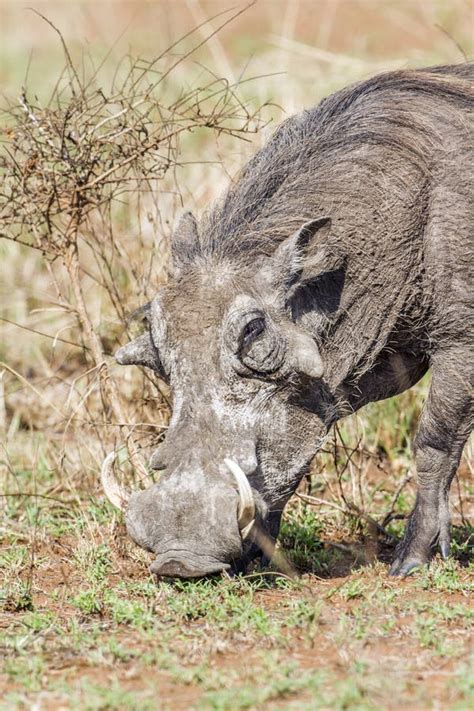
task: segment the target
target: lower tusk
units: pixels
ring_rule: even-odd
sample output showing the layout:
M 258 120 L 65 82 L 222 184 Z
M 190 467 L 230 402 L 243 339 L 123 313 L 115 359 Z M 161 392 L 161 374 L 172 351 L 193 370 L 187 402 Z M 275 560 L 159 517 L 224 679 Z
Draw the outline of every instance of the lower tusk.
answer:
M 255 519 L 252 519 L 249 524 L 247 524 L 244 528 L 240 529 L 241 536 L 244 541 L 249 535 L 255 523 Z
M 117 482 L 114 471 L 114 464 L 116 457 L 115 451 L 107 455 L 102 465 L 100 477 L 102 486 L 105 494 L 111 503 L 119 509 L 124 510 L 130 496 L 129 492 Z
M 249 534 L 255 522 L 255 504 L 253 494 L 247 478 L 244 472 L 236 462 L 226 457 L 224 461 L 226 465 L 235 478 L 238 486 L 239 500 L 238 523 L 242 538 L 245 539 Z

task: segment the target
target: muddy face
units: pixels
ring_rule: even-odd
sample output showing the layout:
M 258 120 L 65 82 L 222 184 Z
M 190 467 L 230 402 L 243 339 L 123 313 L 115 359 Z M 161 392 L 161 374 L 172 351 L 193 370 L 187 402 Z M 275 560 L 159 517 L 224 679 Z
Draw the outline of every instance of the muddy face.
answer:
M 281 511 L 295 489 L 327 429 L 327 406 L 323 405 L 322 364 L 315 341 L 292 320 L 288 306 L 274 282 L 280 256 L 252 270 L 236 272 L 229 264 L 220 263 L 218 268 L 204 262 L 187 270 L 156 296 L 147 309 L 148 333 L 119 350 L 116 357 L 120 364 L 137 363 L 151 367 L 170 384 L 173 397 L 173 412 L 164 444 L 154 456 L 152 465 L 163 470 L 159 483 L 130 497 L 126 509 L 127 530 L 136 543 L 157 555 L 150 569 L 157 574 L 185 577 L 199 576 L 228 569 L 241 570 L 263 547 L 265 554 L 278 532 Z

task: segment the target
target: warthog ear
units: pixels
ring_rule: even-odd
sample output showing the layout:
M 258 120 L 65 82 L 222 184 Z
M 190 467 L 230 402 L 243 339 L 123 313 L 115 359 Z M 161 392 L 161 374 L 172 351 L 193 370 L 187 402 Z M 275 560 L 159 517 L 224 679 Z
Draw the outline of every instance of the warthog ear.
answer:
M 289 344 L 287 356 L 287 360 L 296 371 L 307 375 L 312 378 L 316 379 L 321 378 L 324 372 L 324 365 L 317 344 L 310 335 L 294 324 L 290 324 L 285 327 L 287 338 Z
M 199 237 L 197 221 L 193 214 L 188 210 L 180 218 L 171 238 L 171 252 L 174 275 L 178 276 L 183 267 L 193 261 L 195 255 L 199 248 Z
M 281 294 L 283 300 L 288 301 L 300 287 L 316 279 L 324 273 L 339 269 L 342 265 L 344 260 L 342 255 L 335 245 L 328 244 L 331 227 L 331 220 L 328 216 L 306 222 L 292 235 L 281 243 L 270 259 L 264 266 L 262 270 L 264 277 L 277 292 Z
M 158 360 L 156 352 L 149 333 L 145 333 L 134 340 L 123 346 L 116 352 L 115 357 L 116 361 L 121 365 L 139 365 L 148 367 L 158 371 Z

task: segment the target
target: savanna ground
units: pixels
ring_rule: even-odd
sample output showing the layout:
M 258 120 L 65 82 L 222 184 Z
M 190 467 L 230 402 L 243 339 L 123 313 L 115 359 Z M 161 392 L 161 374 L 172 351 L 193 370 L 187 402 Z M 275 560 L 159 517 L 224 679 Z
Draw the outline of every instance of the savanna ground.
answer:
M 415 497 L 410 448 L 429 378 L 396 399 L 373 405 L 339 425 L 285 514 L 276 566 L 240 578 L 157 584 L 148 573 L 149 556 L 127 540 L 122 518 L 103 498 L 97 477 L 104 454 L 125 441 L 138 469 L 166 430 L 170 394 L 135 368 L 118 369 L 110 354 L 131 335 L 129 314 L 165 282 L 170 225 L 183 206 L 201 211 L 282 118 L 352 81 L 385 69 L 462 61 L 462 51 L 472 57 L 473 5 L 465 1 L 336 2 L 258 2 L 212 35 L 235 11 L 214 17 L 228 8 L 224 2 L 35 2 L 34 7 L 60 29 L 71 57 L 68 67 L 57 32 L 19 2 L 1 2 L 2 164 L 1 260 L 0 525 L 0 708 L 170 709 L 468 709 L 474 706 L 472 577 L 473 447 L 468 445 L 452 489 L 453 557 L 403 580 L 388 578 L 387 565 Z M 96 183 L 79 208 L 72 201 L 84 168 Z M 53 190 L 55 209 L 41 201 Z M 133 476 L 124 451 L 124 476 Z M 155 129 L 160 131 L 156 144 L 146 143 Z M 137 159 L 137 145 L 150 146 Z

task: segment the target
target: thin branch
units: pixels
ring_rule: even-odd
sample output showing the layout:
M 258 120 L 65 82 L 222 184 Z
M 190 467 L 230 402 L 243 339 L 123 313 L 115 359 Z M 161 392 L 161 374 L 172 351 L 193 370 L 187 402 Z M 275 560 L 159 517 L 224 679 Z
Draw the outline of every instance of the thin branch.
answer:
M 89 351 L 91 349 L 83 344 L 82 345 L 75 342 L 64 339 L 58 336 L 54 336 L 37 330 L 25 325 L 20 324 L 16 322 L 10 320 L 4 317 L 0 317 L 0 321 L 4 322 L 19 328 L 36 334 L 50 339 L 55 341 L 59 341 L 66 344 L 74 346 L 80 349 Z

